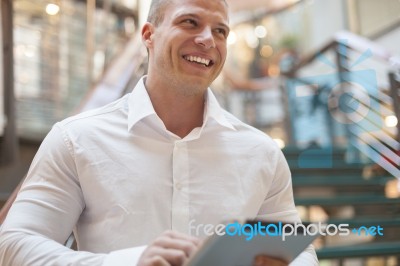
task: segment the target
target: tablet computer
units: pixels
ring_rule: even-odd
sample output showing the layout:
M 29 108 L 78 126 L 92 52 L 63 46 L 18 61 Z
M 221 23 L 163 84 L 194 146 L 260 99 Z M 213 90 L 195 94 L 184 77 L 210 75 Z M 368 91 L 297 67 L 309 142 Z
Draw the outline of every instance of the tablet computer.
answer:
M 292 224 L 279 222 L 253 221 L 248 221 L 241 223 L 237 222 L 226 223 L 225 231 L 208 237 L 198 251 L 190 258 L 186 266 L 204 266 L 208 265 L 229 266 L 248 266 L 253 264 L 255 256 L 262 254 L 283 260 L 289 263 L 295 259 L 298 255 L 321 234 L 314 228 L 308 231 L 310 223 L 302 223 Z

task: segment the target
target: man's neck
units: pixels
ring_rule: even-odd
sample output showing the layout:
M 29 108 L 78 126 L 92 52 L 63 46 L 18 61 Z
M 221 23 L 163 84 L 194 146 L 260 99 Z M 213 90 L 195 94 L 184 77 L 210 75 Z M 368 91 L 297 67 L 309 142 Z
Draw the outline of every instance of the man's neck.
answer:
M 204 110 L 205 106 L 204 101 L 204 95 L 196 95 L 190 96 L 182 95 L 182 93 L 177 93 L 178 90 L 156 87 L 150 85 L 146 87 L 153 106 L 157 114 L 161 119 L 168 130 L 173 133 L 182 138 L 188 135 L 194 128 L 201 127 L 203 123 Z

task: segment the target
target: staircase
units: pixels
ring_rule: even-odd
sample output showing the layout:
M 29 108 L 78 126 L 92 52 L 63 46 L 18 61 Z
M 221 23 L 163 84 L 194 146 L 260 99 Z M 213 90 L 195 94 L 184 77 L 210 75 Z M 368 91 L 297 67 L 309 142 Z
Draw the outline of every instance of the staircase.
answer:
M 350 258 L 358 258 L 365 263 L 373 257 L 381 257 L 384 262 L 396 261 L 396 265 L 400 265 L 400 198 L 392 198 L 388 196 L 389 187 L 397 184 L 397 179 L 389 174 L 383 174 L 365 177 L 365 170 L 367 166 L 360 164 L 347 164 L 346 159 L 346 149 L 335 147 L 331 148 L 311 147 L 307 149 L 301 149 L 294 147 L 287 147 L 283 151 L 291 168 L 295 202 L 303 221 L 338 225 L 343 224 L 349 224 L 349 229 L 358 228 L 361 234 L 350 232 L 349 236 L 322 236 L 314 243 L 320 261 L 328 260 L 337 260 L 341 266 Z M 383 236 L 371 236 L 378 231 L 366 233 L 366 229 L 379 226 L 382 228 Z
M 321 264 L 328 260 L 338 262 L 333 265 L 347 265 L 352 260 L 356 260 L 356 265 L 400 265 L 400 142 L 400 127 L 389 127 L 384 120 L 390 117 L 399 119 L 400 59 L 392 56 L 374 43 L 368 40 L 347 32 L 341 32 L 322 48 L 300 60 L 288 72 L 283 74 L 286 78 L 290 123 L 292 131 L 291 145 L 283 150 L 291 168 L 295 201 L 303 222 L 322 222 L 328 225 L 348 224 L 349 234 L 343 235 L 333 234 L 319 237 L 314 244 Z M 310 112 L 300 112 L 295 106 L 309 106 Z M 304 133 L 313 132 L 316 138 L 310 141 Z M 297 148 L 306 143 L 308 148 Z

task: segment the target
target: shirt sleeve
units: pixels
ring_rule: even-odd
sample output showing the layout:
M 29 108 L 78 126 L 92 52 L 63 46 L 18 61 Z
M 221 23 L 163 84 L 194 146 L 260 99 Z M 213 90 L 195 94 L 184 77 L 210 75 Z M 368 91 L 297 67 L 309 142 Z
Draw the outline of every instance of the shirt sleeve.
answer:
M 280 150 L 274 173 L 274 177 L 267 195 L 263 203 L 257 216 L 258 219 L 264 219 L 269 221 L 293 223 L 302 222 L 295 207 L 293 193 L 290 169 L 283 154 Z M 309 245 L 289 266 L 300 266 L 304 265 L 317 266 L 319 263 L 313 246 Z
M 278 150 L 278 153 L 274 169 L 271 171 L 265 170 L 265 175 L 268 176 L 272 174 L 273 178 L 265 178 L 272 181 L 267 183 L 268 190 L 264 200 L 258 213 L 257 218 L 271 221 L 282 222 L 301 222 L 294 203 L 292 184 L 290 169 L 282 152 Z
M 102 265 L 103 266 L 118 266 L 133 265 L 137 265 L 138 262 L 140 257 L 143 252 L 147 247 L 148 246 L 140 246 L 140 247 L 125 249 L 112 252 L 106 257 Z M 126 263 L 129 262 L 129 264 Z
M 122 266 L 135 265 L 145 247 L 114 251 L 108 254 L 95 253 L 83 251 L 74 251 L 62 245 L 71 233 L 85 207 L 84 199 L 77 175 L 73 152 L 66 139 L 65 132 L 56 124 L 45 139 L 32 162 L 30 169 L 20 191 L 3 224 L 0 228 L 0 265 L 27 265 L 32 266 L 41 265 L 105 265 Z

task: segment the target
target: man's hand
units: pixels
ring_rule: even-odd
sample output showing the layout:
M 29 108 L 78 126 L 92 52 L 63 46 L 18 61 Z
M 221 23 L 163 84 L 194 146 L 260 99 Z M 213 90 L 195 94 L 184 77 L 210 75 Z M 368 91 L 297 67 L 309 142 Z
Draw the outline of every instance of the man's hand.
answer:
M 281 260 L 273 258 L 263 255 L 259 255 L 255 257 L 255 258 L 253 266 L 286 266 L 289 264 Z
M 188 259 L 190 255 L 194 253 L 198 249 L 200 242 L 200 240 L 194 237 L 184 234 L 176 232 L 170 231 L 166 231 L 153 241 L 154 242 L 147 247 L 140 258 L 137 266 L 180 266 L 184 264 Z

